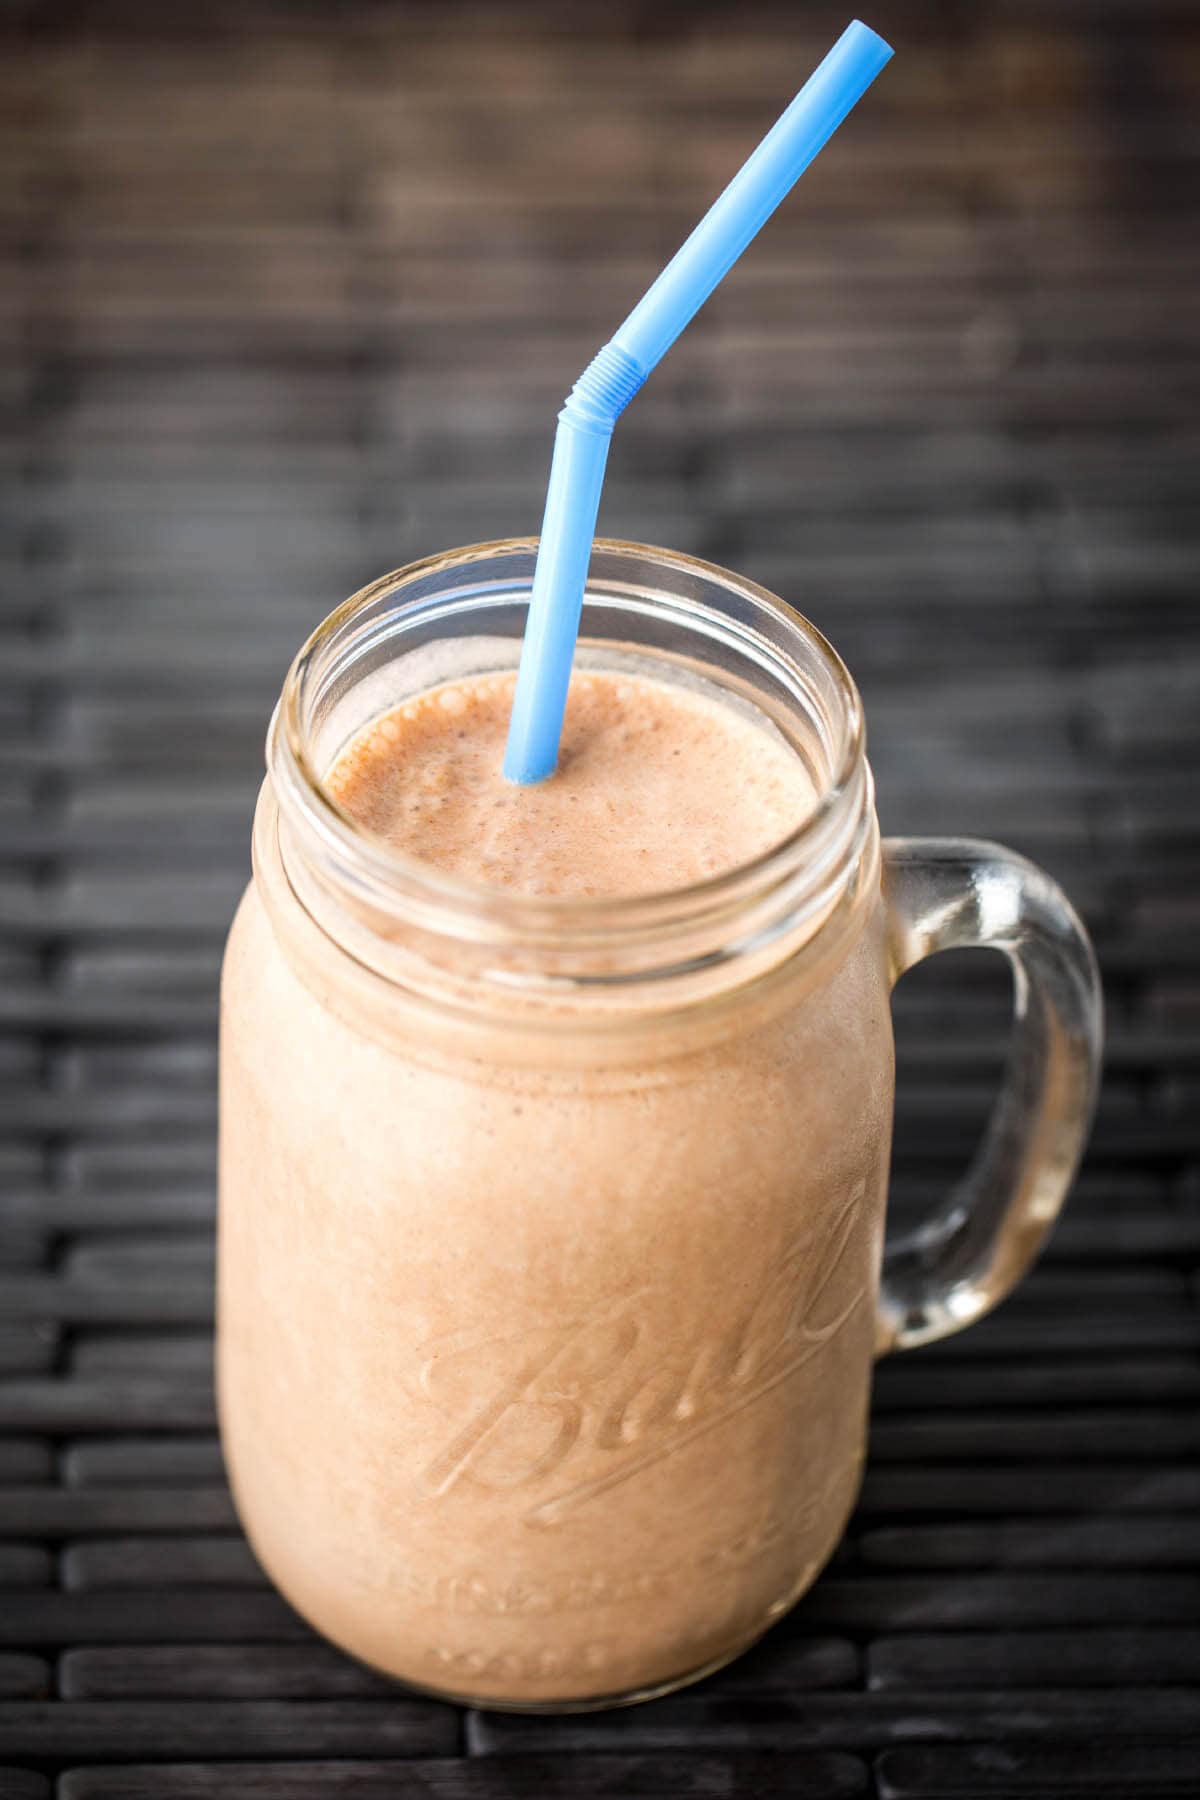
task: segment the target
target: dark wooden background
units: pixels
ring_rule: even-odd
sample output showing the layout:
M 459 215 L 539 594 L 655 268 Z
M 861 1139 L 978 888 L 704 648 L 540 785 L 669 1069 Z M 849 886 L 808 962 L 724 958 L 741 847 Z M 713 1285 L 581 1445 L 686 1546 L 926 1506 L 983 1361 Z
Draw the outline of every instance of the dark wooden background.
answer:
M 1200 1790 L 1200 1295 L 1199 336 L 1200 11 L 1188 2 L 1029 0 L 876 6 L 897 59 L 620 425 L 601 526 L 732 564 L 799 604 L 842 648 L 865 689 L 885 829 L 993 834 L 1038 858 L 1069 887 L 1097 936 L 1112 1033 L 1094 1145 L 1066 1218 L 1036 1276 L 986 1325 L 880 1370 L 867 1489 L 842 1553 L 798 1611 L 743 1663 L 683 1696 L 621 1715 L 563 1722 L 468 1714 L 389 1690 L 316 1641 L 266 1585 L 234 1527 L 215 1438 L 210 1376 L 216 978 L 222 937 L 242 881 L 265 722 L 289 655 L 318 617 L 367 578 L 442 546 L 537 529 L 554 412 L 565 389 L 836 35 L 845 11 L 803 4 L 194 4 L 7 4 L 0 61 L 3 537 L 0 564 L 0 1794 L 77 1800 L 324 1795 L 721 1797 L 1183 1795 Z M 901 989 L 897 1204 L 928 1205 L 965 1158 L 997 1070 L 1006 1000 L 986 968 L 949 959 Z

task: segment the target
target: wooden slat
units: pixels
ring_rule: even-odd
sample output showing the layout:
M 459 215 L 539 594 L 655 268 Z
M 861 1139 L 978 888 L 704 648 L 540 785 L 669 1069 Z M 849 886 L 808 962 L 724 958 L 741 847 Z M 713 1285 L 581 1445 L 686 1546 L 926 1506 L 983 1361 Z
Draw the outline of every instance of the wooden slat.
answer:
M 211 1283 L 183 1275 L 167 1285 L 155 1278 L 133 1278 L 119 1289 L 91 1287 L 54 1276 L 35 1275 L 26 1277 L 0 1276 L 0 1308 L 12 1319 L 47 1320 L 67 1325 L 100 1326 L 162 1325 L 167 1324 L 193 1325 L 206 1324 L 212 1319 L 213 1299 Z
M 900 1527 L 865 1532 L 857 1541 L 859 1557 L 872 1567 L 935 1569 L 992 1569 L 1037 1568 L 1140 1569 L 1200 1567 L 1200 1523 L 1197 1519 L 1127 1516 L 1041 1521 L 1034 1523 L 989 1522 L 985 1524 Z
M 63 1552 L 61 1574 L 63 1587 L 74 1590 L 171 1587 L 264 1588 L 268 1581 L 245 1543 L 238 1537 L 189 1537 L 173 1535 L 168 1538 L 121 1537 L 93 1543 L 67 1544 Z
M 215 1423 L 215 1404 L 208 1383 L 187 1377 L 171 1380 L 131 1376 L 124 1379 L 56 1380 L 15 1379 L 0 1384 L 0 1428 L 60 1435 L 127 1430 L 211 1431 Z
M 211 1181 L 195 1187 L 164 1180 L 146 1191 L 130 1185 L 111 1191 L 90 1187 L 83 1189 L 44 1189 L 13 1185 L 0 1192 L 0 1216 L 31 1219 L 49 1231 L 136 1229 L 144 1227 L 188 1227 L 212 1222 L 215 1215 L 215 1194 Z M 126 998 L 132 1009 L 144 1009 L 151 1005 L 141 994 Z M 108 1030 L 121 1028 L 120 1018 L 109 1018 Z
M 56 1327 L 48 1323 L 0 1322 L 0 1377 L 47 1372 L 53 1366 L 57 1352 L 59 1335 Z
M 1090 1574 L 1048 1574 L 1006 1570 L 1002 1573 L 875 1576 L 851 1579 L 828 1576 L 805 1597 L 800 1616 L 808 1627 L 869 1632 L 990 1626 L 1014 1628 L 1054 1625 L 1151 1624 L 1187 1624 L 1200 1613 L 1200 1575 L 1108 1573 L 1102 1582 Z
M 40 1546 L 29 1544 L 0 1543 L 0 1589 L 45 1587 L 51 1582 L 52 1566 L 48 1553 Z
M 1044 1685 L 1119 1687 L 1143 1683 L 1196 1684 L 1200 1677 L 1200 1628 L 1116 1630 L 1106 1627 L 1041 1631 L 962 1633 L 953 1631 L 878 1638 L 867 1651 L 868 1680 L 872 1689 L 914 1689 L 1014 1687 L 1023 1689 Z
M 8 1596 L 0 1616 L 0 1646 L 66 1646 L 77 1644 L 292 1642 L 309 1638 L 309 1630 L 275 1592 L 248 1593 L 231 1590 L 158 1589 L 151 1593 L 126 1590 L 111 1592 L 44 1591 L 35 1597 L 18 1591 Z
M 0 1766 L 0 1793 L 5 1794 L 5 1800 L 51 1800 L 53 1789 L 51 1778 L 32 1770 Z
M 226 1471 L 216 1437 L 188 1437 L 168 1436 L 161 1439 L 105 1438 L 68 1447 L 63 1458 L 64 1479 L 74 1487 L 210 1487 L 224 1482 Z
M 210 1333 L 124 1333 L 111 1332 L 75 1332 L 73 1336 L 69 1360 L 72 1374 L 83 1376 L 111 1376 L 151 1370 L 158 1376 L 189 1375 L 206 1382 L 212 1382 L 213 1341 Z
M 967 1516 L 1075 1514 L 1094 1510 L 1156 1514 L 1186 1514 L 1200 1502 L 1200 1471 L 1186 1465 L 1096 1464 L 1058 1466 L 1040 1465 L 1028 1470 L 1008 1465 L 953 1466 L 869 1469 L 860 1501 L 860 1513 L 865 1519 L 920 1514 L 950 1519 Z
M 387 1763 L 373 1761 L 211 1765 L 99 1768 L 72 1770 L 59 1781 L 59 1800 L 325 1800 L 332 1795 L 378 1796 L 381 1800 L 410 1795 L 426 1800 L 512 1800 L 535 1793 L 547 1800 L 572 1800 L 584 1793 L 596 1800 L 738 1800 L 848 1800 L 870 1792 L 867 1766 L 856 1757 L 834 1752 L 680 1755 L 504 1758 L 503 1767 L 481 1760 Z
M 387 1756 L 450 1755 L 458 1749 L 458 1722 L 451 1707 L 404 1696 L 384 1700 L 356 1700 L 211 1702 L 163 1701 L 16 1701 L 0 1703 L 0 1739 L 10 1756 L 67 1761 L 189 1756 L 227 1758 L 259 1753 L 268 1757 L 318 1755 Z
M 1160 1800 L 1194 1794 L 1200 1755 L 1200 1745 L 1073 1746 L 1069 1749 L 1002 1745 L 961 1748 L 900 1749 L 886 1752 L 877 1762 L 880 1800 L 981 1800 L 988 1796 L 1004 1796 L 1004 1800 L 1020 1800 L 1020 1796 L 1115 1794 L 1130 1800 Z
M 49 1694 L 53 1685 L 50 1665 L 41 1658 L 27 1655 L 3 1654 L 0 1658 L 0 1699 L 42 1698 Z M 0 1793 L 5 1791 L 0 1785 Z
M 1119 1708 L 1106 1693 L 1047 1688 L 1012 1693 L 915 1691 L 902 1694 L 823 1695 L 818 1707 L 798 1698 L 792 1705 L 782 1701 L 750 1710 L 698 1692 L 669 1699 L 652 1708 L 551 1720 L 527 1716 L 483 1713 L 470 1715 L 471 1744 L 485 1755 L 555 1750 L 562 1755 L 622 1747 L 650 1751 L 739 1747 L 756 1728 L 768 1733 L 779 1750 L 849 1746 L 881 1748 L 911 1739 L 914 1719 L 919 1719 L 922 1738 L 928 1742 L 1013 1741 L 1040 1740 L 1045 1743 L 1136 1740 L 1146 1744 L 1178 1741 L 1192 1736 L 1195 1694 L 1189 1689 L 1131 1687 L 1125 1691 Z
M 159 1647 L 141 1653 L 136 1648 L 82 1650 L 69 1653 L 60 1666 L 61 1691 L 75 1698 L 131 1698 L 139 1695 L 164 1697 L 273 1698 L 349 1695 L 389 1691 L 389 1684 L 324 1645 L 282 1646 L 254 1644 L 213 1646 Z M 720 1676 L 723 1691 L 751 1693 L 803 1689 L 812 1691 L 858 1685 L 861 1658 L 845 1640 L 797 1637 L 758 1651 Z
M 221 1699 L 225 1700 L 350 1698 L 393 1692 L 393 1685 L 325 1644 L 281 1645 L 256 1643 L 184 1646 L 157 1645 L 148 1651 L 132 1647 L 71 1650 L 59 1660 L 59 1690 L 67 1699 Z
M 1145 1354 L 1119 1358 L 1102 1353 L 1046 1365 L 1033 1361 L 996 1363 L 969 1366 L 913 1355 L 881 1363 L 874 1376 L 873 1405 L 878 1416 L 899 1410 L 931 1414 L 945 1410 L 978 1409 L 972 1416 L 993 1419 L 1009 1407 L 1115 1404 L 1135 1401 L 1184 1403 L 1200 1398 L 1200 1365 L 1193 1356 Z
M 1059 1461 L 1075 1456 L 1083 1460 L 1194 1455 L 1200 1447 L 1200 1414 L 1195 1407 L 1169 1409 L 1147 1407 L 1138 1409 L 1086 1408 L 1002 1412 L 995 1417 L 964 1413 L 927 1418 L 914 1417 L 880 1420 L 871 1434 L 873 1464 L 1011 1459 L 1024 1462 Z
M 0 1437 L 0 1483 L 40 1484 L 50 1479 L 53 1472 L 53 1453 L 48 1443 L 27 1437 Z

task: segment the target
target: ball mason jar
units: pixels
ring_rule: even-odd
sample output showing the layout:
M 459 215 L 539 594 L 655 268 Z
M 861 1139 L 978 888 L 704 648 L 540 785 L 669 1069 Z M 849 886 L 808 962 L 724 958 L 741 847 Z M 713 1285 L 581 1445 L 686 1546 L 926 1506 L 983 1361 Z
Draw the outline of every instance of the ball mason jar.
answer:
M 793 609 L 737 575 L 661 549 L 598 541 L 583 614 L 579 666 L 646 673 L 758 711 L 807 764 L 820 802 L 789 838 L 755 861 L 689 888 L 626 899 L 541 898 L 490 890 L 415 860 L 360 829 L 322 783 L 347 741 L 408 696 L 457 675 L 516 667 L 536 549 L 534 541 L 481 545 L 430 559 L 374 583 L 330 616 L 295 658 L 274 718 L 253 835 L 254 874 L 230 933 L 222 984 L 218 1383 L 223 1440 L 238 1511 L 261 1562 L 288 1599 L 333 1643 L 408 1684 L 479 1704 L 537 1709 L 605 1705 L 662 1693 L 731 1659 L 795 1604 L 834 1549 L 860 1488 L 873 1359 L 969 1325 L 1020 1279 L 1057 1213 L 1086 1137 L 1100 1057 L 1100 1001 L 1092 952 L 1070 905 L 1047 876 L 999 846 L 962 841 L 879 842 L 858 692 L 835 651 Z M 918 958 L 964 944 L 998 948 L 1013 964 L 1015 1019 L 1009 1068 L 975 1164 L 918 1235 L 885 1243 L 885 1197 L 894 1088 L 889 989 Z

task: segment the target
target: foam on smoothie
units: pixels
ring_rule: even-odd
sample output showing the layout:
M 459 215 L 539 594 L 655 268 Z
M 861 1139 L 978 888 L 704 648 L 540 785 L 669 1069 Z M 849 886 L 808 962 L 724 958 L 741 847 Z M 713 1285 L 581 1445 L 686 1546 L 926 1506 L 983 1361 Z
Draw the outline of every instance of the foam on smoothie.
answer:
M 813 810 L 817 794 L 805 765 L 781 735 L 749 714 L 666 682 L 602 671 L 580 671 L 571 681 L 557 774 L 535 786 L 514 786 L 500 772 L 516 676 L 511 671 L 470 676 L 415 696 L 368 727 L 337 760 L 325 781 L 335 798 L 358 822 L 396 847 L 454 874 L 527 895 L 629 896 L 685 886 L 753 860 L 794 831 Z

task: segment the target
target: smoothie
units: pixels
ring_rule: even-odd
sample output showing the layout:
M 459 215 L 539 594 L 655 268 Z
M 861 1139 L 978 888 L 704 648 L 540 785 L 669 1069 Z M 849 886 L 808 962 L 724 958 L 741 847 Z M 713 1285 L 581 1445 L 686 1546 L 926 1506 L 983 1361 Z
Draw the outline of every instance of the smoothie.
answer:
M 888 988 L 877 908 L 865 907 L 843 953 L 768 1006 L 737 1011 L 698 1047 L 649 1045 L 631 1028 L 626 1052 L 589 1067 L 532 1046 L 499 1056 L 466 1028 L 456 1055 L 400 1021 L 386 1033 L 346 1001 L 342 951 L 302 918 L 266 828 L 257 871 L 230 938 L 223 994 L 220 1380 L 224 1439 L 239 1509 L 259 1556 L 284 1593 L 333 1640 L 394 1676 L 444 1692 L 522 1706 L 636 1695 L 731 1657 L 792 1604 L 834 1548 L 857 1492 L 864 1441 L 892 1097 Z M 671 683 L 594 668 L 573 680 L 558 775 L 536 788 L 512 788 L 499 774 L 513 674 L 481 673 L 416 696 L 368 724 L 324 774 L 327 791 L 361 825 L 409 854 L 498 889 L 545 897 L 631 896 L 697 883 L 763 854 L 804 820 L 818 798 L 801 756 L 751 709 Z
M 738 866 L 771 849 L 810 815 L 817 796 L 803 764 L 779 734 L 703 696 L 640 677 L 591 672 L 577 674 L 570 691 L 556 775 L 527 788 L 508 783 L 500 772 L 516 677 L 504 672 L 451 683 L 416 697 L 375 723 L 341 756 L 326 780 L 331 792 L 356 820 L 400 849 L 450 871 L 506 890 L 540 896 L 605 897 L 684 887 Z

